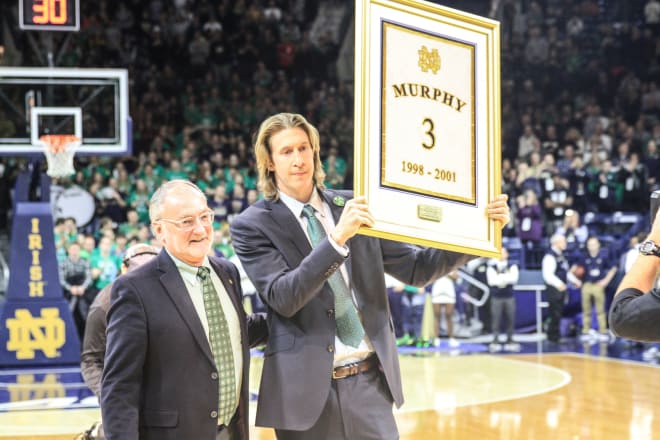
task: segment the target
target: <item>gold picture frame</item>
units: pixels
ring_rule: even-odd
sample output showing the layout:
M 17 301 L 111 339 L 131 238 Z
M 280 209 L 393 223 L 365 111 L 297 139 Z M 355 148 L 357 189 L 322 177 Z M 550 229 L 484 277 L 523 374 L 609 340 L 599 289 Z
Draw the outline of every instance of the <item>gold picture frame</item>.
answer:
M 356 196 L 366 196 L 375 221 L 374 227 L 359 229 L 362 234 L 482 256 L 498 257 L 501 249 L 501 229 L 497 223 L 487 218 L 485 206 L 501 192 L 500 52 L 499 25 L 496 21 L 418 0 L 356 0 L 355 63 L 355 120 L 354 191 Z

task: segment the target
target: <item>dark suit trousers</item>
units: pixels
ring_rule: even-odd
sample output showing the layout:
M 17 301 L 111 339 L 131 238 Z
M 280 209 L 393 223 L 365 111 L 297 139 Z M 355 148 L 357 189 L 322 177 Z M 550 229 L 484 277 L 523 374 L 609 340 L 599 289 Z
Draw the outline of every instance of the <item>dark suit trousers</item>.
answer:
M 548 319 L 547 336 L 549 341 L 554 342 L 559 342 L 560 336 L 560 322 L 564 305 L 564 296 L 566 292 L 562 292 L 550 285 L 546 285 L 546 296 L 548 303 L 549 314 Z
M 393 400 L 385 383 L 384 377 L 378 368 L 368 372 L 333 381 L 326 404 L 317 422 L 307 431 L 276 430 L 277 440 L 317 440 L 321 439 L 332 440 L 395 440 L 399 438 L 398 430 L 393 415 Z

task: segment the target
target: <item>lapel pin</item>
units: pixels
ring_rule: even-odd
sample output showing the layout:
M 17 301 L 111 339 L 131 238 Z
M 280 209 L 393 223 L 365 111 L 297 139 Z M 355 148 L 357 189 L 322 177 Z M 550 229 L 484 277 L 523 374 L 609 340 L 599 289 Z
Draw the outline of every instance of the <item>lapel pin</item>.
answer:
M 333 203 L 337 206 L 342 207 L 345 205 L 345 200 L 343 197 L 339 196 L 335 196 L 333 199 Z

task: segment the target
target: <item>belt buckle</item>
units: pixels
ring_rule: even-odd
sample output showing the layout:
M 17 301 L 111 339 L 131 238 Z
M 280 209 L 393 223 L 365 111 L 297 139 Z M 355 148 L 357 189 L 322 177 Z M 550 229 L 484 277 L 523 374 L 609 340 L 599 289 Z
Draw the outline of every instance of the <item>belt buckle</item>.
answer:
M 332 375 L 332 379 L 338 380 L 356 375 L 360 373 L 360 362 L 343 365 L 342 367 L 333 368 Z M 335 373 L 338 369 L 347 370 L 346 374 L 339 376 Z
M 333 368 L 332 375 L 332 379 L 337 380 L 345 378 L 351 376 L 351 370 L 350 368 L 351 364 L 347 364 L 339 367 Z M 338 375 L 336 371 L 342 371 L 342 375 Z M 347 373 L 343 373 L 347 370 L 348 370 Z

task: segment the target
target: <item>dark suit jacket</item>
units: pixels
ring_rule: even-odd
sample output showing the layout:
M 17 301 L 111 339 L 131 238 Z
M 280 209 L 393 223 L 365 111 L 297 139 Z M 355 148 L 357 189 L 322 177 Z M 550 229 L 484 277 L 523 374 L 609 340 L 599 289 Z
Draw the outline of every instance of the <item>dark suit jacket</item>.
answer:
M 257 425 L 289 430 L 305 430 L 310 428 L 320 416 L 330 389 L 336 330 L 333 295 L 325 280 L 345 262 L 351 285 L 356 295 L 365 330 L 380 360 L 389 389 L 397 406 L 403 403 L 397 350 L 384 279 L 385 271 L 406 284 L 421 286 L 443 275 L 472 258 L 466 255 L 432 249 L 426 249 L 393 241 L 358 235 L 346 242 L 351 252 L 345 261 L 326 238 L 313 250 L 298 221 L 282 201 L 261 200 L 233 220 L 231 230 L 234 247 L 246 271 L 268 308 L 269 339 L 266 347 L 256 420 Z M 327 190 L 320 193 L 331 208 L 336 223 L 344 208 L 333 203 L 333 197 L 352 198 L 352 192 Z
M 106 317 L 110 304 L 110 296 L 112 284 L 104 287 L 97 295 L 90 307 L 85 325 L 81 356 L 81 373 L 86 384 L 100 400 L 102 374 L 104 357 L 106 349 L 106 332 L 107 324 Z
M 201 323 L 178 270 L 169 255 L 163 250 L 155 259 L 116 279 L 113 286 L 111 306 L 108 315 L 107 345 L 101 395 L 102 416 L 106 439 L 111 440 L 150 439 L 176 439 L 215 440 L 217 431 L 218 388 L 217 371 L 211 349 Z M 248 389 L 249 347 L 262 342 L 266 336 L 265 318 L 258 316 L 245 316 L 241 301 L 240 277 L 235 266 L 224 259 L 210 257 L 211 264 L 227 290 L 239 317 L 242 343 L 243 373 L 239 407 L 232 423 L 241 439 L 248 439 Z
M 656 342 L 660 341 L 660 321 L 657 316 L 660 316 L 660 289 L 653 289 L 649 292 L 645 293 L 635 288 L 629 288 L 623 290 L 614 296 L 609 313 L 609 320 L 610 326 L 614 334 L 620 337 L 638 341 Z

